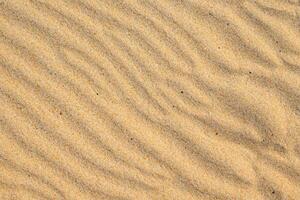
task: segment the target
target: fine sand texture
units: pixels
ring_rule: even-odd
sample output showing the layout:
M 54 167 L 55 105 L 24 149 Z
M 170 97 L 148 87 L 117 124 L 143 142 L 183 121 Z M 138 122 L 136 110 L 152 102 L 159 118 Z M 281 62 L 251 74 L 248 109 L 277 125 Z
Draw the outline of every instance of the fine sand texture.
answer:
M 0 0 L 0 200 L 300 200 L 300 1 L 296 0 Z

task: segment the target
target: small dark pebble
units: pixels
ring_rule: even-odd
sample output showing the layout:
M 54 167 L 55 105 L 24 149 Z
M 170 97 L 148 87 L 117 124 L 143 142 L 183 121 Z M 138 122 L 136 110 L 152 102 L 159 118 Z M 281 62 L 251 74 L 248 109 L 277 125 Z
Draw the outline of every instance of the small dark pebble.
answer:
M 99 93 L 96 93 L 96 95 L 99 95 Z
M 218 132 L 214 133 L 217 135 L 218 135 Z
M 272 191 L 272 194 L 275 194 L 275 191 Z
M 251 70 L 250 72 L 249 70 L 249 74 L 252 74 Z
M 62 112 L 58 113 L 61 115 L 62 115 Z
M 181 94 L 183 94 L 183 91 L 181 91 Z

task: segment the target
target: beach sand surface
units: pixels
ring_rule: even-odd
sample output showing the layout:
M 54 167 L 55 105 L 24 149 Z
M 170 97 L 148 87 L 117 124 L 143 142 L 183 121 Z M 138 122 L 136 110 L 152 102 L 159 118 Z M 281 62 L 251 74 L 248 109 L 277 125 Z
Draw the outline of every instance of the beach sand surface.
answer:
M 0 200 L 253 200 L 300 200 L 300 1 L 296 0 L 0 0 Z

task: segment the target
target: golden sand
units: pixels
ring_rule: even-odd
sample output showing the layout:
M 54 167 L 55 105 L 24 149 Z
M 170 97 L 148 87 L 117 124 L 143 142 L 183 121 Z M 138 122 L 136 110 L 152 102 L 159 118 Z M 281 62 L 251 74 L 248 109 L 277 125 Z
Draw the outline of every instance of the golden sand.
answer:
M 0 0 L 0 200 L 111 200 L 300 200 L 300 1 L 295 0 Z

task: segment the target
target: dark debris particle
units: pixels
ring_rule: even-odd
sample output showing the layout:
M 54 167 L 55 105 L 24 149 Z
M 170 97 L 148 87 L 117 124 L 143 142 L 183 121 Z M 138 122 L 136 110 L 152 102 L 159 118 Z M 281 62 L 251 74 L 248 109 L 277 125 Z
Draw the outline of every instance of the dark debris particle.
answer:
M 231 24 L 228 23 L 225 25 L 229 26 Z
M 275 194 L 275 191 L 272 191 L 272 194 Z
M 130 140 L 133 140 L 133 138 L 130 138 Z
M 181 94 L 183 94 L 183 91 L 181 91 Z
M 249 70 L 249 74 L 252 74 L 251 70 L 250 72 Z
M 99 93 L 96 93 L 96 95 L 99 95 Z
M 220 47 L 217 48 L 220 49 Z
M 58 113 L 61 115 L 62 115 L 62 112 Z
M 218 132 L 214 133 L 217 135 L 218 135 Z

